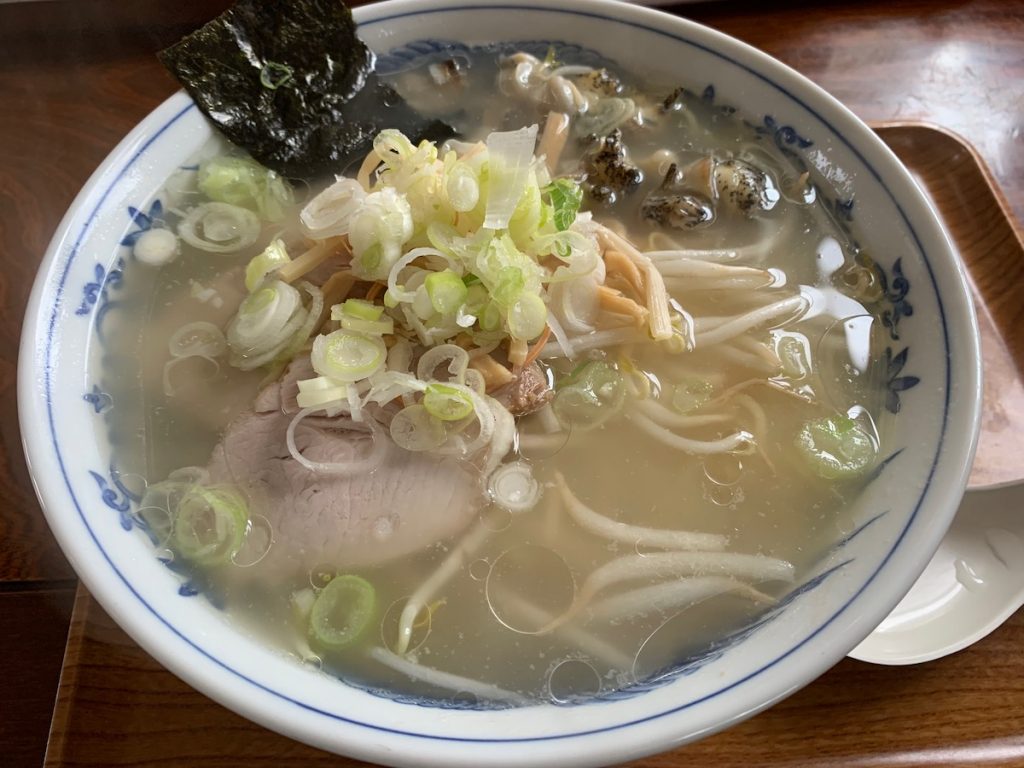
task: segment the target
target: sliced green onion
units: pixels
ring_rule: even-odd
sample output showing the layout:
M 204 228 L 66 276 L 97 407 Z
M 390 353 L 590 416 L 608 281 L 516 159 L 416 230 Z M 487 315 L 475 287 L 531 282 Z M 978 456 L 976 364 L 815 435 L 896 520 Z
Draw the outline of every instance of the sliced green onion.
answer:
M 196 248 L 213 253 L 235 253 L 253 244 L 257 239 L 261 230 L 260 218 L 248 209 L 222 202 L 210 202 L 199 205 L 190 210 L 178 224 L 178 234 L 182 240 Z
M 236 491 L 226 487 L 204 487 L 195 485 L 182 498 L 175 511 L 174 532 L 173 537 L 175 548 L 186 559 L 201 565 L 213 565 L 227 563 L 241 548 L 246 532 L 249 518 L 246 502 Z
M 177 236 L 171 230 L 155 227 L 142 233 L 136 241 L 133 247 L 133 254 L 138 261 L 153 266 L 161 266 L 174 260 L 179 254 L 180 249 Z
M 796 446 L 811 468 L 820 476 L 829 480 L 847 479 L 859 475 L 873 463 L 877 453 L 877 447 L 866 431 L 855 421 L 847 416 L 836 415 L 810 420 L 799 432 L 796 439 Z
M 387 165 L 392 166 L 397 161 L 406 159 L 415 153 L 415 148 L 410 139 L 397 129 L 384 129 L 373 139 L 373 148 L 375 152 Z
M 274 287 L 266 287 L 248 297 L 240 306 L 240 315 L 256 315 L 265 311 L 276 299 L 278 295 Z
M 447 370 L 450 375 L 449 382 L 462 383 L 469 364 L 469 356 L 465 349 L 453 344 L 444 344 L 429 349 L 421 357 L 417 364 L 416 374 L 420 380 L 428 381 L 437 379 L 437 368 L 443 363 L 447 362 Z
M 515 514 L 529 510 L 535 507 L 541 496 L 541 486 L 535 478 L 529 465 L 520 461 L 502 465 L 493 472 L 488 480 L 488 491 L 495 504 Z
M 326 376 L 321 376 L 311 379 L 297 381 L 298 392 L 296 400 L 299 408 L 318 408 L 330 403 L 338 402 L 347 398 L 348 392 L 347 385 L 336 381 Z
M 312 588 L 306 587 L 292 593 L 289 600 L 291 607 L 296 618 L 304 622 L 307 621 L 312 609 L 316 596 Z
M 480 194 L 480 185 L 476 175 L 467 163 L 459 161 L 454 163 L 449 172 L 445 188 L 450 203 L 453 209 L 460 212 L 470 212 L 478 205 Z
M 474 410 L 473 403 L 469 395 L 459 388 L 448 385 L 436 383 L 430 383 L 426 388 L 423 399 L 423 405 L 428 413 L 443 421 L 458 421 L 471 415 Z
M 293 79 L 293 72 L 292 68 L 284 64 L 271 61 L 267 61 L 262 68 L 260 75 L 260 81 L 262 86 L 270 90 L 275 90 L 281 87 Z
M 411 374 L 397 371 L 383 371 L 372 376 L 370 389 L 366 394 L 363 400 L 367 403 L 373 402 L 383 406 L 398 397 L 417 392 L 425 391 L 426 384 Z M 394 350 L 400 344 L 396 344 L 389 353 L 389 359 Z
M 299 220 L 303 231 L 307 236 L 318 239 L 347 234 L 353 217 L 360 209 L 367 196 L 361 185 L 354 179 L 342 178 L 324 190 L 306 204 L 300 213 Z
M 464 303 L 466 311 L 473 314 L 479 314 L 489 301 L 489 295 L 485 287 L 477 281 L 471 283 L 467 283 L 467 294 Z
M 486 139 L 488 155 L 488 191 L 484 227 L 491 229 L 505 229 L 526 187 L 533 159 L 533 154 L 538 129 L 536 125 L 514 131 L 492 132 Z
M 425 279 L 425 287 L 432 306 L 435 311 L 443 315 L 453 315 L 465 301 L 469 292 L 467 287 L 461 278 L 453 271 L 446 269 L 440 272 L 430 273 Z
M 365 300 L 352 298 L 354 299 L 348 299 L 340 305 L 335 305 L 341 307 L 344 314 L 354 318 L 369 320 L 380 320 L 385 308 Z M 336 317 L 333 319 L 341 319 Z
M 531 170 L 523 193 L 507 226 L 509 236 L 521 248 L 527 248 L 541 226 L 542 221 L 548 219 L 547 206 L 542 199 L 542 193 L 537 181 L 536 172 Z
M 385 317 L 380 320 L 367 320 L 343 315 L 340 319 L 340 324 L 343 329 L 360 332 L 369 335 L 380 336 L 392 334 L 394 331 L 394 320 L 390 317 Z
M 588 429 L 600 426 L 621 410 L 625 399 L 626 389 L 623 377 L 613 364 L 602 361 L 592 361 L 580 367 L 566 379 L 559 383 L 552 407 L 559 420 L 566 425 Z
M 500 303 L 508 306 L 520 295 L 524 292 L 526 285 L 525 277 L 522 270 L 513 266 L 501 268 L 496 284 L 491 292 L 493 298 Z
M 312 367 L 320 374 L 342 382 L 355 382 L 370 376 L 382 368 L 386 360 L 387 349 L 381 338 L 351 330 L 344 329 L 325 335 L 318 335 L 314 341 L 311 356 Z
M 248 291 L 252 292 L 271 271 L 292 261 L 283 241 L 279 239 L 274 239 L 265 250 L 251 260 L 245 269 L 245 285 Z
M 174 533 L 174 518 L 173 511 L 177 509 L 181 501 L 190 491 L 197 480 L 193 478 L 181 479 L 174 473 L 166 480 L 148 485 L 138 505 L 138 515 L 146 524 L 147 533 L 158 547 L 168 546 Z
M 555 180 L 543 190 L 549 197 L 553 211 L 553 222 L 558 231 L 568 230 L 575 220 L 582 202 L 583 193 L 580 184 L 572 179 L 560 178 Z
M 197 174 L 199 190 L 212 200 L 237 206 L 253 211 L 268 221 L 277 221 L 283 218 L 287 208 L 294 202 L 294 195 L 289 183 L 275 173 L 248 157 L 220 156 L 203 162 Z
M 424 284 L 417 287 L 413 295 L 411 307 L 416 316 L 421 320 L 427 320 L 435 316 L 435 311 L 425 285 Z
M 399 447 L 409 451 L 424 451 L 437 449 L 445 442 L 447 435 L 443 422 L 430 414 L 423 404 L 415 404 L 405 408 L 393 417 L 390 427 L 390 432 L 392 439 Z
M 217 357 L 224 353 L 228 347 L 227 341 L 219 328 L 214 324 L 204 321 L 195 321 L 182 326 L 173 333 L 168 341 L 168 346 L 171 357 L 178 358 L 194 356 Z
M 542 333 L 547 322 L 547 308 L 543 300 L 538 294 L 523 292 L 512 304 L 508 312 L 507 322 L 510 334 L 514 338 L 528 341 L 538 337 Z
M 502 312 L 497 302 L 491 301 L 483 308 L 483 310 L 479 316 L 479 323 L 482 330 L 487 331 L 494 331 L 501 328 L 502 320 Z
M 343 329 L 379 336 L 394 333 L 394 322 L 391 317 L 383 315 L 384 307 L 359 299 L 348 299 L 345 303 L 333 305 L 331 315 L 332 320 L 338 321 Z
M 310 610 L 309 633 L 311 639 L 325 648 L 334 650 L 343 648 L 356 640 L 369 624 L 374 612 L 376 600 L 375 591 L 371 584 L 363 578 L 350 574 L 334 577 L 318 594 Z
M 575 120 L 574 130 L 578 136 L 586 136 L 592 134 L 598 136 L 605 136 L 634 117 L 638 112 L 634 101 L 628 98 L 622 98 L 606 97 L 599 100 L 594 108 L 590 109 Z
M 407 197 L 389 186 L 366 196 L 350 219 L 348 235 L 353 250 L 352 271 L 358 278 L 366 280 L 382 280 L 387 278 L 393 265 L 402 257 L 402 246 L 412 237 L 414 230 L 413 215 Z
M 238 364 L 244 359 L 254 359 L 287 343 L 306 318 L 307 312 L 303 306 L 300 293 L 295 287 L 276 279 L 251 294 L 242 302 L 237 313 L 226 328 L 226 338 L 236 359 L 232 364 Z
M 709 381 L 702 379 L 687 379 L 675 385 L 672 392 L 671 403 L 674 409 L 681 414 L 688 414 L 698 409 L 710 401 L 714 387 Z
M 796 381 L 802 380 L 809 375 L 812 369 L 809 345 L 806 337 L 801 334 L 794 333 L 790 334 L 779 334 L 775 343 L 776 352 L 782 364 L 782 371 L 785 376 Z

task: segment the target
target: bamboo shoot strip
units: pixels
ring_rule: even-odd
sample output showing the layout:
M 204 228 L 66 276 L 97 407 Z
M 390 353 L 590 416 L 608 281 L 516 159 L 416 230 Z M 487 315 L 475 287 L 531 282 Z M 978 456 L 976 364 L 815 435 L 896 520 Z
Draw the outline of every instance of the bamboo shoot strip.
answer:
M 333 237 L 323 241 L 314 246 L 292 261 L 280 267 L 275 274 L 276 278 L 288 283 L 292 282 L 307 274 L 340 250 L 348 248 L 346 239 L 342 237 Z
M 558 112 L 550 112 L 546 119 L 544 129 L 536 154 L 545 158 L 546 166 L 550 174 L 555 175 L 557 166 L 569 134 L 570 119 L 568 115 Z
M 604 252 L 603 256 L 608 275 L 619 275 L 632 289 L 638 298 L 645 295 L 643 276 L 635 263 L 619 251 L 609 249 Z
M 656 266 L 633 245 L 606 227 L 598 225 L 598 236 L 605 248 L 617 250 L 629 257 L 643 273 L 646 290 L 647 309 L 650 313 L 650 326 L 651 336 L 656 340 L 665 340 L 671 338 L 674 333 L 669 312 L 668 296 L 664 281 Z

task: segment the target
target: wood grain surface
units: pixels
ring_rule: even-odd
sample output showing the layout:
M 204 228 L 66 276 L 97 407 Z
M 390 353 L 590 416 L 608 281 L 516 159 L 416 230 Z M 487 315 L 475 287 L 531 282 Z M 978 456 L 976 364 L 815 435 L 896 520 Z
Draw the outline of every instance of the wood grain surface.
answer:
M 725 768 L 839 766 L 912 768 L 938 765 L 964 767 L 1024 765 L 1024 681 L 1020 656 L 1024 641 L 1024 614 L 1018 614 L 998 631 L 969 650 L 936 663 L 910 668 L 883 667 L 846 659 L 808 687 L 764 713 L 725 732 L 680 749 L 629 763 L 629 768 L 679 768 L 689 766 Z M 365 764 L 310 748 L 252 724 L 194 691 L 140 650 L 82 590 L 77 599 L 46 763 L 47 768 L 107 768 L 111 766 L 215 768 L 249 768 L 253 766 L 360 766 Z
M 63 655 L 76 587 L 70 582 L 46 583 L 37 582 L 28 587 L 21 585 L 16 589 L 8 587 L 0 590 L 0 766 L 37 766 L 42 763 Z
M 21 320 L 35 271 L 62 215 L 84 181 L 123 135 L 176 88 L 152 54 L 229 5 L 225 0 L 137 0 L 54 0 L 0 3 L 0 279 L 0 587 L 0 611 L 13 643 L 0 647 L 10 666 L 0 666 L 0 689 L 17 675 L 9 696 L 37 702 L 10 716 L 10 699 L 0 698 L 0 765 L 39 765 L 22 746 L 46 731 L 38 702 L 53 694 L 52 674 L 67 625 L 56 613 L 41 621 L 37 598 L 10 597 L 28 586 L 73 577 L 40 513 L 21 452 L 15 400 L 15 376 Z M 1024 218 L 1024 3 L 1019 0 L 829 0 L 814 2 L 721 0 L 670 9 L 753 44 L 805 74 L 867 120 L 930 120 L 965 137 L 984 159 L 1017 221 Z M 1022 626 L 1021 614 L 983 643 L 950 659 L 914 669 L 891 670 L 846 661 L 807 690 L 747 724 L 692 748 L 639 763 L 652 766 L 701 765 L 1024 765 Z M 103 615 L 82 602 L 61 695 L 63 705 L 50 756 L 51 765 L 284 765 L 345 764 L 285 741 L 222 711 L 169 676 L 112 628 L 98 641 L 89 640 L 89 617 Z M 1006 414 L 1022 359 L 1021 298 L 1015 291 L 1022 267 L 990 255 L 990 266 L 974 282 L 988 301 L 986 348 L 1002 360 L 1007 389 L 988 393 L 995 432 L 1007 441 L 994 447 L 1003 477 L 1020 470 L 1020 424 Z M 981 221 L 999 221 L 979 185 L 979 197 L 964 191 L 945 196 Z M 969 168 L 972 161 L 935 152 L 930 175 L 940 177 L 947 166 Z M 1008 241 L 993 230 L 977 237 L 976 249 L 996 254 Z M 207 736 L 201 744 L 184 736 L 192 728 Z M 9 627 L 39 629 L 39 636 Z M 95 728 L 108 739 L 89 737 Z M 85 698 L 75 698 L 78 681 Z

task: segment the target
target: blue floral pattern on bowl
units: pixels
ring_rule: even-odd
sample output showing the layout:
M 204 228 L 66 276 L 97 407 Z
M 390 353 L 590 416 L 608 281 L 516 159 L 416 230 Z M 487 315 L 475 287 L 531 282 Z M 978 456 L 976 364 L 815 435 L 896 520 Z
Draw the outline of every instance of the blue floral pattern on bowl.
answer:
M 88 392 L 83 395 L 83 400 L 89 403 L 93 408 L 96 414 L 102 413 L 112 406 L 112 400 L 109 394 L 100 390 L 98 386 L 94 384 L 91 392 Z
M 121 527 L 128 532 L 135 527 L 147 529 L 143 521 L 131 511 L 133 503 L 137 504 L 142 500 L 140 496 L 126 487 L 112 463 L 106 475 L 90 469 L 89 473 L 96 483 L 100 494 L 100 500 L 109 508 L 119 513 Z
M 128 214 L 133 223 L 135 228 L 127 233 L 120 241 L 121 246 L 133 247 L 139 238 L 145 233 L 157 226 L 163 214 L 163 207 L 160 199 L 154 199 L 146 212 L 132 206 L 127 207 Z
M 110 292 L 121 288 L 125 263 L 123 258 L 118 258 L 114 267 L 108 271 L 102 264 L 98 263 L 94 265 L 94 279 L 86 283 L 82 289 L 83 299 L 75 314 L 81 316 L 90 316 L 94 308 L 98 306 L 95 322 L 96 327 L 99 332 L 103 316 L 109 307 L 111 301 Z

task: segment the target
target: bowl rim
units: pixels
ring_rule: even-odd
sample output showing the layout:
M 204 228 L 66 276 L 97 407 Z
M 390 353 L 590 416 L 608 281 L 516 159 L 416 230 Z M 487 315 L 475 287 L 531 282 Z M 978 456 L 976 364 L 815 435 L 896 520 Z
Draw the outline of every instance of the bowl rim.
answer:
M 938 298 L 946 350 L 950 350 L 948 308 L 954 323 L 967 326 L 967 338 L 960 340 L 972 362 L 956 373 L 970 395 L 957 403 L 958 425 L 967 429 L 952 443 L 943 439 L 949 434 L 953 373 L 947 357 L 945 422 L 929 478 L 916 508 L 939 482 L 947 490 L 943 498 L 932 499 L 930 513 L 940 524 L 920 534 L 921 551 L 902 558 L 902 568 L 888 575 L 908 589 L 937 546 L 965 487 L 980 423 L 980 358 L 977 326 L 964 272 L 930 205 L 893 153 L 855 116 L 822 89 L 768 55 L 707 27 L 657 11 L 603 0 L 564 0 L 558 3 L 488 1 L 474 3 L 393 0 L 355 10 L 359 24 L 379 24 L 421 14 L 481 9 L 532 10 L 580 15 L 641 28 L 705 50 L 744 69 L 782 91 L 818 119 L 853 152 L 891 196 L 924 259 Z M 180 91 L 144 118 L 106 158 L 75 199 L 58 228 L 41 265 L 30 297 L 22 335 L 18 382 L 19 411 L 24 447 L 34 485 L 48 520 L 73 566 L 100 602 L 136 640 L 176 674 L 215 699 L 254 720 L 306 742 L 381 762 L 401 761 L 405 764 L 480 764 L 485 755 L 457 751 L 443 755 L 445 762 L 416 753 L 416 743 L 397 749 L 377 744 L 353 744 L 351 740 L 281 725 L 273 721 L 273 713 L 246 699 L 245 691 L 216 686 L 175 657 L 118 600 L 124 594 L 85 566 L 89 543 L 75 540 L 64 532 L 57 509 L 66 505 L 35 471 L 42 453 L 58 446 L 44 439 L 37 427 L 49 419 L 48 428 L 55 430 L 47 391 L 46 414 L 37 399 L 40 378 L 49 385 L 50 362 L 48 344 L 42 371 L 38 370 L 39 343 L 52 335 L 59 318 L 55 307 L 46 324 L 47 309 L 41 306 L 45 287 L 53 281 L 59 255 L 76 234 L 71 229 L 83 205 L 96 195 L 96 189 L 131 155 L 122 173 L 172 124 L 195 107 Z M 485 743 L 560 742 L 573 751 L 559 750 L 566 764 L 587 764 L 635 757 L 679 743 L 678 737 L 664 732 L 656 744 L 628 743 L 600 756 L 581 754 L 576 738 L 594 733 L 586 731 L 535 738 L 485 739 Z M 811 681 L 857 643 L 832 641 L 829 653 L 809 662 L 800 676 L 775 689 L 755 707 L 739 712 L 710 729 L 687 736 L 695 739 L 757 713 Z M 836 618 L 854 604 L 886 565 L 914 521 L 916 510 L 878 569 L 853 597 L 801 643 L 735 685 L 761 674 L 826 630 Z M 881 604 L 858 615 L 852 623 L 869 631 L 899 601 L 897 594 L 890 605 Z M 932 258 L 942 259 L 957 290 L 942 290 L 934 279 Z M 601 731 L 619 730 L 679 713 L 682 706 L 639 721 L 631 720 Z M 942 246 L 925 248 L 911 218 L 927 229 L 926 238 Z M 940 461 L 959 465 L 959 471 L 935 478 Z M 895 176 L 899 191 L 881 179 L 876 164 Z M 452 738 L 408 731 L 402 735 L 461 743 Z M 870 162 L 857 147 L 866 145 L 875 154 Z M 346 718 L 348 722 L 377 730 L 379 726 Z M 75 250 L 88 229 L 91 215 L 77 238 Z M 814 107 L 793 91 L 810 94 Z M 833 125 L 834 119 L 845 121 L 842 132 Z M 93 215 L 102 207 L 106 192 L 96 205 Z M 114 568 L 132 594 L 131 584 Z M 897 200 L 912 210 L 910 217 Z M 75 496 L 65 476 L 68 491 Z

